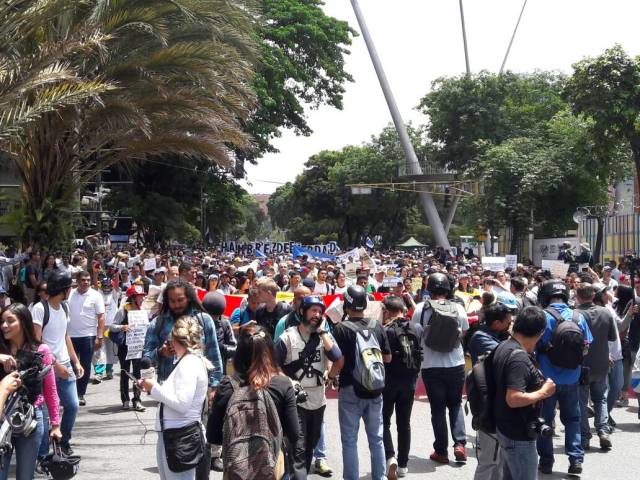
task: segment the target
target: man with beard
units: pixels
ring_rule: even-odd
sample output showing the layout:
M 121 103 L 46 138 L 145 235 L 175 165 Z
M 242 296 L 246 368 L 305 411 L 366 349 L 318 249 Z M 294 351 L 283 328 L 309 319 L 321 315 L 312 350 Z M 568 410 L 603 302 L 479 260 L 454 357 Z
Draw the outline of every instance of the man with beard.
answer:
M 286 329 L 276 344 L 276 356 L 285 373 L 296 383 L 296 393 L 301 389 L 307 394 L 305 399 L 301 393 L 297 393 L 300 434 L 297 444 L 293 448 L 295 478 L 305 478 L 311 467 L 314 449 L 320 437 L 322 423 L 326 403 L 325 388 L 325 372 L 328 368 L 328 363 L 338 361 L 342 355 L 340 350 L 330 333 L 324 329 L 326 325 L 323 319 L 325 304 L 319 296 L 307 296 L 302 299 L 301 310 L 301 324 Z
M 210 408 L 218 385 L 222 376 L 222 361 L 213 320 L 203 309 L 201 304 L 196 295 L 194 286 L 182 279 L 178 278 L 167 283 L 163 293 L 162 309 L 160 315 L 149 324 L 146 335 L 143 356 L 149 358 L 152 364 L 156 366 L 158 381 L 166 380 L 175 366 L 175 353 L 168 338 L 177 319 L 184 315 L 189 315 L 197 320 L 201 328 L 203 348 L 204 354 L 213 365 L 214 369 L 208 372 L 209 380 L 209 389 L 208 404 Z M 196 475 L 196 480 L 208 479 L 211 461 L 210 449 L 206 447 L 204 456 L 197 468 Z M 207 411 L 202 422 L 206 424 Z

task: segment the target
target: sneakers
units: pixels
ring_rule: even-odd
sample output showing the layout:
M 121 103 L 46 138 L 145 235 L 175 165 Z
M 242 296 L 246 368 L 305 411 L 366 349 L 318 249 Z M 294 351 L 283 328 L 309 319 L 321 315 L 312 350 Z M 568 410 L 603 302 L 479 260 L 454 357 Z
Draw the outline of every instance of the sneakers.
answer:
M 405 477 L 408 473 L 408 467 L 399 467 L 398 470 L 398 477 L 401 478 Z
M 131 403 L 128 401 L 122 403 L 122 409 L 125 410 L 130 410 L 131 408 Z
M 103 380 L 103 376 L 101 374 L 97 374 L 96 376 L 91 379 L 91 383 L 95 385 L 101 384 Z
M 454 447 L 454 454 L 456 462 L 465 462 L 467 461 L 467 457 L 466 450 L 465 446 L 461 444 L 456 444 Z
M 448 455 L 446 454 L 440 454 L 434 451 L 435 452 L 432 452 L 429 458 L 433 461 L 442 464 L 448 464 L 449 462 Z
M 324 458 L 316 459 L 314 466 L 314 473 L 324 477 L 329 477 L 332 475 L 333 471 Z
M 38 458 L 36 462 L 35 472 L 40 475 L 47 475 L 47 472 L 43 469 L 42 464 L 43 458 Z
M 552 474 L 553 470 L 553 469 L 552 465 L 546 464 L 539 464 L 538 467 L 538 471 L 543 474 L 548 474 L 548 475 Z
M 60 445 L 60 449 L 65 456 L 69 457 L 74 455 L 74 452 L 69 445 Z
M 107 371 L 104 377 L 104 380 L 112 380 L 114 378 L 113 373 L 112 371 Z
M 220 457 L 216 457 L 211 459 L 211 470 L 218 472 L 223 472 L 224 469 L 222 460 Z
M 578 475 L 582 474 L 583 469 L 582 467 L 582 463 L 580 462 L 574 462 L 576 463 L 571 463 L 568 470 L 568 473 L 572 475 Z
M 627 407 L 629 406 L 629 402 L 628 398 L 622 397 L 624 398 L 620 398 L 616 403 L 616 406 L 619 407 Z
M 134 402 L 133 405 L 132 409 L 137 412 L 145 412 L 146 410 L 146 409 L 142 404 Z
M 608 434 L 604 432 L 599 433 L 600 448 L 603 449 L 608 450 L 612 448 L 612 443 L 610 439 Z
M 397 461 L 395 457 L 392 457 L 387 460 L 386 465 L 387 479 L 390 480 L 397 480 L 397 472 L 398 466 Z
M 84 406 L 86 405 L 86 401 L 84 397 L 85 396 L 81 396 L 80 398 L 79 396 L 79 406 Z

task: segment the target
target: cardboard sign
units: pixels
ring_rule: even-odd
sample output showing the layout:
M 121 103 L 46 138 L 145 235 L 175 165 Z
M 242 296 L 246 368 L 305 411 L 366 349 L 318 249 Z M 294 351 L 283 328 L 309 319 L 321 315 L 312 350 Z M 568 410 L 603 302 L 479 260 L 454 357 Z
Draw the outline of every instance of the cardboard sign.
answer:
M 559 260 L 542 260 L 542 270 L 548 271 L 551 273 L 552 277 L 564 279 L 568 273 L 569 265 L 563 261 Z
M 353 262 L 352 262 L 345 264 L 345 275 L 346 277 L 355 281 L 357 277 L 357 264 Z
M 145 272 L 156 269 L 156 259 L 157 258 L 154 257 L 150 258 L 145 258 L 143 264 L 143 269 Z
M 126 360 L 137 359 L 141 358 L 142 356 L 148 325 L 148 312 L 145 310 L 131 310 L 127 312 L 128 318 L 128 323 L 131 328 L 126 334 L 126 342 L 128 349 Z
M 517 255 L 505 255 L 505 268 L 511 268 L 512 270 L 516 270 L 518 261 Z
M 504 270 L 505 266 L 505 257 L 492 257 L 484 256 L 482 259 L 482 264 L 484 269 L 496 272 Z

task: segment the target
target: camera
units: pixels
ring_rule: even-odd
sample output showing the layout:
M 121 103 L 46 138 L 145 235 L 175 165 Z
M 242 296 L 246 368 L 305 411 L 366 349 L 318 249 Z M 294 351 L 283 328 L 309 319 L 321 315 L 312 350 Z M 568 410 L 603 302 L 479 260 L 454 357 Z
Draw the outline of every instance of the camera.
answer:
M 528 421 L 526 425 L 526 433 L 530 439 L 535 439 L 539 437 L 537 436 L 548 438 L 553 436 L 553 428 L 545 423 L 544 419 L 540 417 L 537 417 L 533 419 Z
M 294 390 L 294 394 L 296 399 L 296 403 L 299 404 L 305 403 L 308 399 L 308 394 L 303 388 L 299 382 L 293 382 Z

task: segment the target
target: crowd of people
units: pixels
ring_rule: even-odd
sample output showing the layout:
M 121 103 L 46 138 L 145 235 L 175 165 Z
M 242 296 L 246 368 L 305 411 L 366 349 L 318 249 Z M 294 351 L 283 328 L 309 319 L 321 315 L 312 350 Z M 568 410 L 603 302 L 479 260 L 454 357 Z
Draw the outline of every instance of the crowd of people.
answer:
M 423 382 L 429 402 L 434 442 L 429 458 L 439 464 L 467 461 L 467 437 L 462 396 L 477 365 L 482 365 L 489 380 L 483 414 L 472 423 L 478 430 L 476 479 L 531 479 L 554 470 L 553 434 L 562 422 L 569 474 L 582 474 L 585 452 L 591 448 L 594 432 L 599 449 L 610 450 L 616 425 L 612 413 L 616 406 L 627 406 L 630 381 L 640 342 L 639 283 L 630 275 L 627 263 L 572 267 L 562 279 L 529 264 L 489 270 L 473 255 L 452 256 L 443 251 L 369 252 L 366 260 L 275 257 L 254 259 L 212 250 L 101 248 L 88 244 L 70 254 L 8 251 L 0 257 L 0 360 L 4 377 L 0 383 L 0 405 L 17 390 L 26 394 L 37 428 L 27 436 L 16 432 L 0 467 L 0 480 L 8 478 L 11 462 L 15 464 L 17 480 L 31 480 L 37 472 L 46 472 L 53 443 L 66 458 L 75 456 L 71 442 L 77 411 L 87 405 L 86 389 L 118 376 L 121 409 L 143 412 L 142 391 L 159 403 L 156 425 L 158 470 L 162 479 L 207 479 L 210 470 L 224 471 L 227 479 L 270 478 L 304 479 L 310 471 L 328 477 L 334 474 L 326 455 L 325 424 L 338 422 L 342 446 L 342 478 L 360 479 L 357 438 L 360 421 L 365 423 L 373 480 L 406 477 L 410 468 L 412 406 L 419 381 Z M 148 322 L 143 348 L 136 355 L 128 337 L 141 313 Z M 37 362 L 46 373 L 36 381 L 22 382 L 17 374 Z M 338 418 L 326 417 L 327 389 L 338 390 Z M 233 312 L 226 308 L 231 296 L 242 296 Z M 391 421 L 394 415 L 398 443 L 394 446 Z

